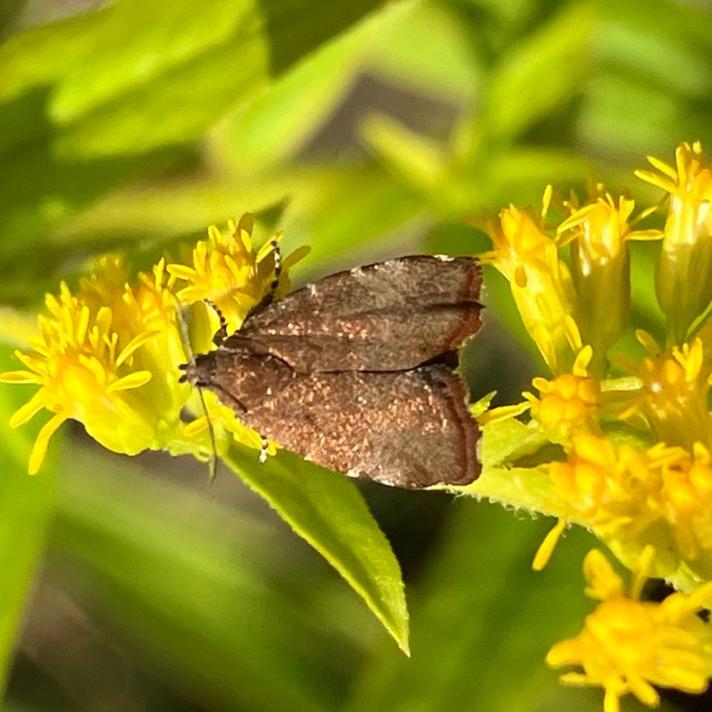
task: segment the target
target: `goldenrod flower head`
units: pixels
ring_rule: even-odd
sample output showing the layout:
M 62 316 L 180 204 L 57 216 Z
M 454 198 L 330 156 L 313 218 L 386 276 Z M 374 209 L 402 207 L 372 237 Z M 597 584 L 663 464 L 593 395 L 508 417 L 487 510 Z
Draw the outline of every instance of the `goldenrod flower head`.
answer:
M 590 529 L 610 546 L 625 563 L 629 563 L 646 544 L 653 544 L 661 557 L 657 563 L 661 574 L 682 581 L 679 574 L 684 571 L 687 587 L 712 578 L 712 470 L 708 448 L 697 442 L 691 450 L 658 444 L 644 451 L 628 443 L 614 445 L 608 438 L 587 433 L 578 433 L 572 436 L 572 443 L 566 462 L 551 462 L 548 469 L 552 485 L 562 501 L 561 520 L 567 522 L 575 522 Z M 537 556 L 542 562 L 548 560 L 562 530 L 561 526 L 545 543 L 544 550 Z
M 688 329 L 709 304 L 712 297 L 712 216 L 710 209 L 712 198 L 712 173 L 698 141 L 692 144 L 683 143 L 677 148 L 675 168 L 654 157 L 648 157 L 649 162 L 660 172 L 636 171 L 639 177 L 669 193 L 670 205 L 664 231 L 663 247 L 657 269 L 656 284 L 658 300 L 667 318 L 668 342 L 679 344 L 687 338 Z
M 576 637 L 553 645 L 547 656 L 547 663 L 553 667 L 575 665 L 583 667 L 583 672 L 562 674 L 561 680 L 564 684 L 580 686 L 601 686 L 605 691 L 604 712 L 619 712 L 621 696 L 631 693 L 642 703 L 650 707 L 659 706 L 659 695 L 653 686 L 669 687 L 691 693 L 701 693 L 706 689 L 712 670 L 712 628 L 695 614 L 712 603 L 712 584 L 705 585 L 692 594 L 674 593 L 660 603 L 639 601 L 639 596 L 654 555 L 652 548 L 647 548 L 640 557 L 638 571 L 629 593 L 625 595 L 623 583 L 600 551 L 590 551 L 584 562 L 584 572 L 588 585 L 587 594 L 600 602 L 594 612 L 587 616 L 583 630 Z
M 663 515 L 673 534 L 681 557 L 686 561 L 686 565 L 701 580 L 712 580 L 712 467 L 709 449 L 700 443 L 695 443 L 691 454 L 682 450 L 679 456 L 664 463 L 662 468 L 661 499 Z
M 512 205 L 501 212 L 499 224 L 489 225 L 494 250 L 480 256 L 483 262 L 491 264 L 508 279 L 516 304 L 525 326 L 532 336 L 547 364 L 555 375 L 570 369 L 576 354 L 582 346 L 581 339 L 574 315 L 575 311 L 574 295 L 568 268 L 559 258 L 556 242 L 546 234 L 539 218 L 529 211 L 523 211 Z M 546 214 L 552 191 L 548 188 L 543 198 L 542 219 Z
M 188 304 L 205 301 L 215 304 L 227 320 L 229 332 L 238 330 L 248 313 L 272 291 L 278 296 L 288 290 L 289 284 L 286 270 L 305 255 L 308 250 L 300 249 L 281 261 L 278 251 L 278 242 L 283 238 L 280 232 L 256 251 L 252 242 L 253 220 L 251 215 L 245 214 L 236 227 L 234 223 L 229 223 L 229 235 L 225 235 L 212 225 L 208 230 L 208 240 L 198 242 L 192 254 L 193 267 L 180 264 L 169 264 L 167 270 L 176 278 L 187 281 L 188 285 L 178 292 L 179 299 Z
M 588 375 L 587 368 L 592 356 L 591 347 L 585 347 L 578 355 L 571 373 L 566 373 L 549 380 L 539 377 L 533 379 L 532 384 L 539 392 L 539 398 L 530 393 L 524 393 L 524 397 L 529 401 L 532 417 L 539 422 L 541 429 L 554 442 L 566 443 L 574 432 L 583 429 L 595 429 L 600 396 L 600 385 L 598 380 Z
M 558 228 L 558 235 L 567 235 L 563 241 L 571 243 L 573 280 L 578 298 L 579 312 L 578 322 L 584 342 L 591 345 L 600 362 L 598 366 L 601 371 L 605 366 L 605 352 L 618 338 L 628 323 L 630 304 L 630 278 L 629 257 L 626 242 L 631 239 L 658 239 L 662 234 L 659 230 L 631 231 L 630 219 L 635 205 L 633 201 L 621 195 L 616 203 L 610 194 L 605 193 L 579 209 L 569 202 L 572 213 Z
M 643 385 L 631 411 L 643 416 L 658 439 L 668 443 L 690 447 L 696 440 L 712 446 L 712 415 L 709 410 L 708 398 L 712 365 L 700 338 L 662 352 L 649 335 L 641 331 L 637 336 L 648 350 L 650 355 L 644 359 L 637 374 Z
M 658 158 L 651 156 L 646 157 L 652 166 L 660 172 L 637 170 L 636 175 L 645 181 L 660 188 L 669 194 L 675 202 L 670 211 L 682 215 L 686 208 L 701 208 L 707 203 L 706 213 L 696 215 L 699 219 L 693 221 L 692 226 L 700 227 L 707 216 L 712 195 L 712 171 L 706 163 L 700 141 L 692 143 L 682 142 L 675 151 L 675 167 L 671 166 Z M 676 235 L 682 241 L 694 240 L 694 235 L 686 230 Z M 675 236 L 666 232 L 666 241 Z M 692 217 L 695 213 L 685 216 Z
M 141 290 L 134 291 L 119 279 L 124 273 L 122 264 L 113 258 L 102 262 L 108 278 L 102 283 L 100 277 L 86 282 L 76 295 L 72 295 L 66 284 L 62 284 L 58 298 L 48 294 L 45 301 L 49 314 L 38 317 L 39 337 L 31 342 L 32 354 L 15 353 L 28 370 L 4 373 L 0 378 L 4 382 L 37 384 L 41 387 L 28 403 L 17 411 L 11 419 L 13 428 L 24 424 L 44 408 L 54 414 L 41 430 L 30 456 L 29 471 L 34 474 L 40 467 L 50 438 L 62 422 L 70 418 L 82 422 L 90 435 L 108 449 L 121 453 L 135 454 L 145 449 L 163 447 L 179 424 L 179 414 L 172 409 L 176 400 L 175 391 L 183 391 L 185 401 L 190 389 L 174 381 L 171 386 L 164 381 L 160 363 L 150 357 L 149 343 L 158 336 L 165 339 L 158 331 L 166 324 L 145 318 L 145 313 L 137 312 L 134 319 L 126 319 L 129 304 L 141 297 Z M 164 286 L 153 284 L 153 295 L 159 298 Z M 102 284 L 101 305 L 97 300 L 97 287 Z
M 567 519 L 587 526 L 606 539 L 613 537 L 629 540 L 642 532 L 658 515 L 649 511 L 649 499 L 655 488 L 654 478 L 657 459 L 628 444 L 616 446 L 603 436 L 582 432 L 572 436 L 572 443 L 566 462 L 551 462 L 549 471 L 552 483 L 568 507 Z
M 658 239 L 662 237 L 661 230 L 632 230 L 630 219 L 635 207 L 635 201 L 620 195 L 617 204 L 609 193 L 605 193 L 579 208 L 568 202 L 572 214 L 558 226 L 557 233 L 561 235 L 569 231 L 565 242 L 578 242 L 581 255 L 581 272 L 586 273 L 617 259 L 625 249 L 625 242 L 632 239 Z

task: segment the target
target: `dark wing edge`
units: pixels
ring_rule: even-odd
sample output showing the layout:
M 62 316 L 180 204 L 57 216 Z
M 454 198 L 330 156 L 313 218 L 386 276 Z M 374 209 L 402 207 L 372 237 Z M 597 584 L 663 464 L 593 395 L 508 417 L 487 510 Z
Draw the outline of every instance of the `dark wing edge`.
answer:
M 451 371 L 447 385 L 448 401 L 453 417 L 452 421 L 458 424 L 461 441 L 461 447 L 458 452 L 458 460 L 461 464 L 462 477 L 438 484 L 461 486 L 470 484 L 478 478 L 481 472 L 481 464 L 478 458 L 478 448 L 481 437 L 481 431 L 476 420 L 469 410 L 467 403 L 469 399 L 469 390 L 465 381 L 457 371 Z

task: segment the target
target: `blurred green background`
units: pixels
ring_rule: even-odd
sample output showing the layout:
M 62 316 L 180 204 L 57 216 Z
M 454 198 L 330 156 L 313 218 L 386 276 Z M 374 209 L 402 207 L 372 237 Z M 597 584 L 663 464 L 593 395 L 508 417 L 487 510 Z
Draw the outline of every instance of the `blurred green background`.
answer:
M 74 284 L 92 257 L 108 250 L 124 250 L 138 269 L 247 210 L 258 213 L 260 236 L 284 228 L 286 250 L 308 243 L 313 251 L 294 274 L 296 283 L 359 263 L 412 252 L 474 254 L 488 243 L 465 219 L 511 202 L 538 205 L 547 182 L 565 190 L 594 178 L 648 201 L 659 197 L 632 177 L 649 152 L 670 160 L 678 141 L 712 138 L 712 11 L 708 2 L 458 0 L 393 2 L 293 0 L 116 0 L 0 0 L 0 324 L 3 368 L 15 367 L 9 352 L 22 336 L 23 320 L 63 278 Z M 551 523 L 445 495 L 360 486 L 403 566 L 411 614 L 412 659 L 405 657 L 343 581 L 262 502 L 226 471 L 209 487 L 204 466 L 158 454 L 129 460 L 103 452 L 76 429 L 65 427 L 39 477 L 24 474 L 32 428 L 9 431 L 6 417 L 28 394 L 21 387 L 0 389 L 3 474 L 0 484 L 0 661 L 8 710 L 177 711 L 222 710 L 551 712 L 601 709 L 601 692 L 562 689 L 543 658 L 552 643 L 577 631 L 587 610 L 580 567 L 591 538 L 571 531 L 544 573 L 530 573 L 531 556 Z M 464 359 L 475 397 L 496 387 L 510 403 L 539 367 L 499 279 L 488 278 L 488 327 Z M 637 319 L 656 325 L 649 252 L 635 254 Z M 666 696 L 665 709 L 709 709 L 710 700 Z

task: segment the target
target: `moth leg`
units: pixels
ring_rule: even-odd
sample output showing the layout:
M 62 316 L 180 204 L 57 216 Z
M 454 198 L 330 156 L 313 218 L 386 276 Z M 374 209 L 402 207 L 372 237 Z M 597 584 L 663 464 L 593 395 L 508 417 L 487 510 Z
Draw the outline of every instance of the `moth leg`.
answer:
M 220 327 L 213 337 L 213 342 L 216 346 L 220 346 L 228 337 L 228 324 L 225 317 L 217 305 L 210 300 L 204 300 L 216 313 L 219 319 Z
M 269 441 L 265 436 L 260 434 L 261 444 L 258 460 L 259 464 L 264 464 L 268 457 L 268 453 Z
M 282 272 L 282 262 L 281 249 L 277 240 L 271 240 L 271 245 L 274 257 L 274 278 L 270 287 L 270 291 L 273 295 L 277 290 Z
M 270 286 L 269 291 L 261 301 L 260 306 L 267 306 L 273 302 L 278 288 L 282 271 L 282 262 L 281 249 L 277 240 L 273 239 L 270 244 L 274 258 L 274 276 Z

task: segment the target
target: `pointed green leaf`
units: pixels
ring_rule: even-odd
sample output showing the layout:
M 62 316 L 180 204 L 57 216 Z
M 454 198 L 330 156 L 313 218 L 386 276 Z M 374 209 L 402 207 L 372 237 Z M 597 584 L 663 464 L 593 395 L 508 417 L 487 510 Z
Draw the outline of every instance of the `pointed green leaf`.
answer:
M 282 451 L 262 465 L 257 462 L 255 451 L 239 446 L 232 446 L 225 460 L 245 483 L 264 498 L 291 527 L 326 559 L 364 600 L 404 652 L 408 653 L 408 617 L 400 568 L 388 542 L 373 518 L 356 487 L 344 477 L 324 470 L 290 453 Z

